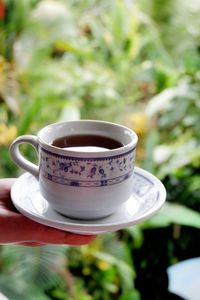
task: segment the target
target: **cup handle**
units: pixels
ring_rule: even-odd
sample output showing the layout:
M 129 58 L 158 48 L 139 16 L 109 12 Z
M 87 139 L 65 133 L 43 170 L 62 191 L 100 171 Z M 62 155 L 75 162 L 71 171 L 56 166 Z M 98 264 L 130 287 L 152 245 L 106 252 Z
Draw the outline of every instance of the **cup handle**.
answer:
M 30 173 L 38 179 L 39 175 L 39 167 L 25 158 L 21 153 L 19 147 L 20 143 L 21 144 L 27 143 L 31 145 L 38 151 L 38 139 L 36 136 L 32 135 L 24 135 L 15 139 L 12 143 L 10 147 L 10 154 L 13 161 L 20 167 L 26 171 Z

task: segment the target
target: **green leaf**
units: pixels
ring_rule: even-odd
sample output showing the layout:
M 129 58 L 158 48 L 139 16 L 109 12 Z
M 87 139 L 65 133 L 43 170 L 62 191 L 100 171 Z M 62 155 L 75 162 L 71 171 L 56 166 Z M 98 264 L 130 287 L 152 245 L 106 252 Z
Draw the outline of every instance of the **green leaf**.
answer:
M 118 270 L 119 275 L 121 278 L 123 282 L 123 285 L 128 289 L 132 289 L 134 284 L 134 280 L 135 276 L 134 269 L 127 264 L 127 263 L 122 260 L 111 255 L 107 253 L 97 251 L 95 254 L 95 257 L 102 260 L 107 262 L 112 265 L 116 266 L 116 267 Z
M 134 226 L 128 227 L 123 230 L 127 232 L 128 232 L 133 239 L 134 247 L 135 248 L 140 248 L 142 246 L 144 239 L 143 233 L 140 227 L 136 225 Z
M 67 247 L 57 246 L 48 246 L 32 248 L 30 246 L 29 248 L 18 246 L 3 246 L 3 258 L 7 260 L 13 260 L 13 265 L 9 264 L 8 269 L 10 273 L 10 278 L 15 281 L 18 281 L 18 288 L 21 283 L 21 290 L 26 291 L 26 289 L 33 285 L 38 286 L 39 289 L 44 290 L 52 287 L 58 284 L 62 281 L 60 274 L 61 269 L 64 268 L 67 259 L 65 253 Z M 26 280 L 23 279 L 26 278 Z
M 145 141 L 145 146 L 144 144 L 146 159 L 143 161 L 141 167 L 150 172 L 155 173 L 155 164 L 152 158 L 155 147 L 159 142 L 159 133 L 157 129 L 155 128 L 150 131 Z
M 120 300 L 139 300 L 141 299 L 140 296 L 139 292 L 137 290 L 133 290 L 129 292 L 128 293 L 128 294 L 120 296 L 119 299 Z
M 161 210 L 153 217 L 141 225 L 142 228 L 148 228 L 165 227 L 169 226 L 171 224 L 177 224 L 185 226 L 189 226 L 194 227 L 200 229 L 200 214 L 197 212 L 191 209 L 179 204 L 165 203 L 165 204 Z
M 80 111 L 77 107 L 72 104 L 69 104 L 65 105 L 60 115 L 59 120 L 60 122 L 64 121 L 68 121 L 79 120 L 80 118 Z

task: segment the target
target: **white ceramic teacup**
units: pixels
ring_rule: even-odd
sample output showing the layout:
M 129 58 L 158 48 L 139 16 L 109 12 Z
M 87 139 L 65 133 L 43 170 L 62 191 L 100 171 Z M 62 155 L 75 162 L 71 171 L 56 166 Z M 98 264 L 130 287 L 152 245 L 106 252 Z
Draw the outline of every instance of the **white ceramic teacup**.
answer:
M 74 121 L 51 124 L 40 130 L 37 136 L 29 135 L 21 136 L 14 140 L 10 147 L 10 154 L 15 163 L 22 168 L 36 177 L 39 182 L 40 191 L 44 197 L 55 210 L 60 213 L 69 217 L 83 219 L 95 219 L 107 216 L 113 213 L 123 203 L 131 196 L 133 188 L 133 180 L 136 146 L 138 138 L 135 132 L 128 128 L 117 124 L 102 121 L 84 120 Z M 98 152 L 85 149 L 75 149 L 62 148 L 52 145 L 52 141 L 63 136 L 76 135 L 85 135 L 83 134 L 92 135 L 103 136 L 114 139 L 120 142 L 123 146 L 113 149 L 100 149 Z M 27 142 L 39 151 L 39 167 L 27 160 L 20 152 L 19 145 Z

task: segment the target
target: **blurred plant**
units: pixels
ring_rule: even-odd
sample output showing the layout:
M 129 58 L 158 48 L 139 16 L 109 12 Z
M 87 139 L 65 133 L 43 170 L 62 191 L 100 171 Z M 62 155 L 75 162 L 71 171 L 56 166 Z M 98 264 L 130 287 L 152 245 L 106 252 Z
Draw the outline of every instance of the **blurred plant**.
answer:
M 76 248 L 75 251 L 71 248 L 68 253 L 70 258 L 69 263 L 69 267 L 74 276 L 78 276 L 82 283 L 81 285 L 87 287 L 88 292 L 92 297 L 92 299 L 136 299 L 134 300 L 140 299 L 138 291 L 134 287 L 134 280 L 136 275 L 134 269 L 133 260 L 131 256 L 130 249 L 127 244 L 119 240 L 117 234 L 108 234 L 98 238 L 96 242 L 80 249 Z
M 8 145 L 15 136 L 27 133 L 35 133 L 46 124 L 59 120 L 69 120 L 83 118 L 102 119 L 123 123 L 135 129 L 139 136 L 138 159 L 140 166 L 150 171 L 162 179 L 167 188 L 168 196 L 168 204 L 153 218 L 139 225 L 111 234 L 100 236 L 92 245 L 76 248 L 48 247 L 33 249 L 9 246 L 0 247 L 0 288 L 13 300 L 50 299 L 71 300 L 111 299 L 130 300 L 143 298 L 164 299 L 163 288 L 167 289 L 165 274 L 167 266 L 190 255 L 198 255 L 198 250 L 194 243 L 200 241 L 199 233 L 199 168 L 200 162 L 199 129 L 199 69 L 200 65 L 198 1 L 163 1 L 155 0 L 125 1 L 87 0 L 83 1 L 69 0 L 26 0 L 21 1 L 5 0 L 5 10 L 0 1 L 0 149 L 0 176 L 18 176 L 19 171 L 9 158 Z M 33 160 L 34 154 L 27 148 L 24 152 Z
M 199 118 L 200 106 L 198 98 L 200 94 L 199 85 L 199 76 L 198 72 L 192 77 L 190 76 L 184 77 L 178 82 L 176 87 L 164 90 L 161 94 L 153 98 L 149 103 L 146 109 L 146 113 L 151 117 L 158 116 L 157 140 L 157 144 L 152 147 L 153 151 L 154 165 L 158 167 L 158 171 L 159 177 L 163 178 L 169 174 L 175 173 L 182 168 L 189 166 L 196 168 L 199 168 L 200 164 L 200 134 L 199 136 L 200 129 L 198 119 Z
M 16 138 L 17 132 L 17 130 L 15 126 L 14 125 L 9 127 L 10 128 L 6 127 L 6 125 L 2 123 L 2 125 L 0 122 L 0 145 L 7 145 L 12 141 L 13 141 L 14 138 Z
M 128 299 L 139 299 L 139 294 L 134 288 L 134 277 L 135 277 L 132 260 L 128 246 L 123 243 L 118 241 L 115 235 L 108 235 L 88 246 L 71 248 L 67 247 L 49 246 L 34 248 L 28 248 L 17 246 L 4 246 L 1 250 L 1 264 L 0 287 L 1 291 L 12 300 L 22 299 L 32 300 L 36 295 L 39 300 L 54 299 L 70 299 L 74 300 L 79 299 L 108 299 L 115 297 L 119 299 L 127 299 L 124 297 L 133 297 Z M 112 247 L 114 242 L 115 248 Z
M 65 268 L 66 258 L 65 251 L 65 247 L 56 247 L 50 246 L 34 248 L 29 248 L 17 246 L 4 246 L 1 250 L 1 264 L 0 287 L 1 291 L 11 300 L 25 299 L 30 300 L 35 299 L 35 297 L 40 300 L 46 300 L 50 298 L 45 295 L 44 291 L 61 283 L 65 279 L 63 275 Z

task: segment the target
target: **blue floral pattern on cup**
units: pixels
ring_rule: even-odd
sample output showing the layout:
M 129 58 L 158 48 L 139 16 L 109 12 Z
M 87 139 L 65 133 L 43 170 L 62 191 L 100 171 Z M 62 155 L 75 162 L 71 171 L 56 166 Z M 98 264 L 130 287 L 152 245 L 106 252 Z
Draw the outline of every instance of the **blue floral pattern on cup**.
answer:
M 133 149 L 127 153 L 115 156 L 100 158 L 101 157 L 91 158 L 80 158 L 62 155 L 54 153 L 42 148 L 41 151 L 41 162 L 40 167 L 41 173 L 45 178 L 54 182 L 66 185 L 81 187 L 98 187 L 102 186 L 113 185 L 123 181 L 127 179 L 133 175 L 135 154 L 135 149 Z

